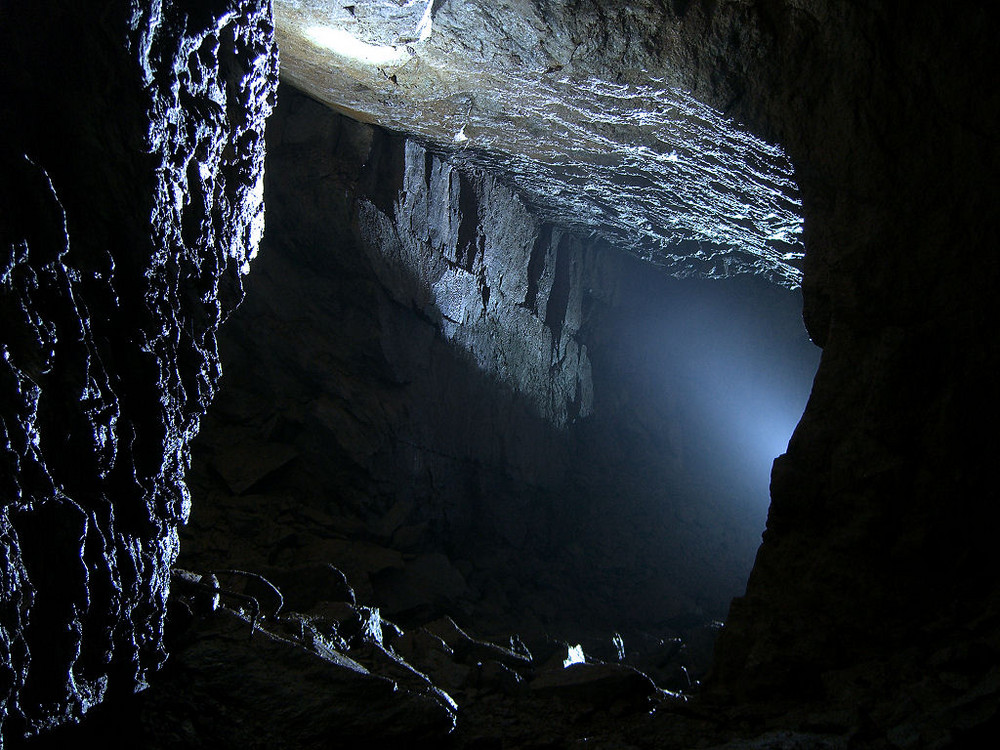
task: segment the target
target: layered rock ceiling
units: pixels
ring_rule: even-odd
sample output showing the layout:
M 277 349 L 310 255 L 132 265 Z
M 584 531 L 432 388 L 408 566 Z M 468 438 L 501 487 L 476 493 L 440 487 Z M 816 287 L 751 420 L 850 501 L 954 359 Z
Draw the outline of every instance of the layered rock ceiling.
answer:
M 590 747 L 980 747 L 1000 732 L 1000 570 L 993 559 L 1000 264 L 996 246 L 999 92 L 989 81 L 994 31 L 986 8 L 867 0 L 632 0 L 383 0 L 319 3 L 263 0 L 52 2 L 0 6 L 0 248 L 0 426 L 0 724 L 9 744 L 92 714 L 91 738 L 153 747 L 309 747 L 379 741 L 389 746 Z M 744 594 L 733 602 L 700 695 L 678 680 L 706 664 L 716 626 L 683 629 L 716 603 L 697 599 L 696 583 L 724 593 L 745 540 L 730 535 L 714 485 L 692 491 L 683 408 L 636 375 L 624 386 L 602 376 L 629 362 L 615 342 L 656 306 L 638 297 L 665 289 L 662 270 L 679 277 L 753 274 L 802 291 L 805 328 L 824 351 L 807 409 L 772 473 L 768 525 Z M 554 637 L 485 643 L 454 622 L 482 622 L 498 633 L 526 612 L 544 636 L 566 612 L 597 627 L 675 624 L 684 637 L 608 638 L 590 657 Z M 264 128 L 277 89 L 277 39 L 285 79 L 340 115 L 288 88 L 269 136 L 273 171 L 265 255 L 254 260 L 262 231 Z M 234 370 L 192 462 L 192 445 L 221 377 L 217 330 L 239 303 L 247 271 L 252 292 L 223 343 Z M 539 564 L 581 575 L 578 589 L 558 600 L 558 575 L 538 580 Z M 198 574 L 173 569 L 193 496 L 195 507 L 183 551 Z M 634 577 L 656 564 L 678 573 L 667 581 Z M 672 523 L 650 523 L 667 506 Z
M 595 233 L 676 274 L 717 277 L 753 271 L 793 287 L 801 280 L 800 204 L 791 166 L 781 149 L 745 131 L 692 94 L 669 45 L 656 46 L 666 20 L 657 4 L 631 3 L 620 11 L 555 4 L 381 0 L 351 5 L 337 2 L 281 0 L 275 3 L 277 35 L 282 52 L 284 78 L 312 96 L 353 117 L 407 133 L 449 153 L 451 161 L 492 170 L 521 192 L 541 215 L 585 235 Z

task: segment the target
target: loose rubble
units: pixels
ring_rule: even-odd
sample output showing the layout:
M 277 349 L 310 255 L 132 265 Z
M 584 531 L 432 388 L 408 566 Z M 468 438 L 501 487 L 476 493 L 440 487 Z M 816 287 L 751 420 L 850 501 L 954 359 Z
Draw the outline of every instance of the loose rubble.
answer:
M 667 691 L 627 662 L 644 658 L 616 634 L 607 639 L 621 659 L 607 662 L 585 653 L 582 647 L 546 637 L 531 645 L 513 634 L 503 644 L 471 636 L 448 616 L 404 629 L 383 617 L 378 608 L 359 603 L 343 574 L 330 564 L 295 570 L 269 569 L 270 579 L 257 571 L 174 571 L 167 629 L 172 659 L 137 702 L 136 741 L 150 750 L 173 747 L 236 747 L 303 748 L 361 744 L 370 747 L 536 747 L 542 738 L 561 747 L 594 734 L 614 733 L 617 723 L 685 704 L 692 692 Z M 685 660 L 683 647 L 674 650 L 674 668 L 696 670 L 704 667 Z M 83 728 L 95 733 L 110 731 L 97 721 Z M 326 584 L 303 589 L 299 584 L 308 579 Z M 571 652 L 581 660 L 564 667 Z

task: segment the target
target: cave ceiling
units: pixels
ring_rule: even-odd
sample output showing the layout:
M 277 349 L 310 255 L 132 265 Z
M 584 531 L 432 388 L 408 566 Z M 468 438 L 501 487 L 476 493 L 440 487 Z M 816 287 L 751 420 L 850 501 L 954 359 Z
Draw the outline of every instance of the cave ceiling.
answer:
M 530 0 L 275 0 L 274 9 L 283 78 L 319 100 L 351 116 L 418 139 L 457 164 L 491 170 L 520 192 L 544 219 L 626 250 L 678 276 L 722 277 L 745 273 L 759 274 L 785 286 L 797 287 L 801 279 L 801 206 L 791 164 L 780 147 L 751 134 L 683 89 L 662 49 L 651 43 L 663 18 L 655 3 L 641 1 L 614 8 L 610 24 L 599 4 Z

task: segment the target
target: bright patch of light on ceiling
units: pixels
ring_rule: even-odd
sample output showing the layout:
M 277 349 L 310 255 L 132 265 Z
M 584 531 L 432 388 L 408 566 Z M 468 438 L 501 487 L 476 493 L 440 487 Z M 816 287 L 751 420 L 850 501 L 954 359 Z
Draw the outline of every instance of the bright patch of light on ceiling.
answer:
M 400 65 L 408 61 L 412 56 L 404 46 L 380 45 L 371 44 L 358 39 L 344 29 L 321 26 L 313 26 L 306 29 L 304 33 L 307 39 L 318 46 L 322 47 L 337 55 L 354 61 L 377 66 L 389 66 Z

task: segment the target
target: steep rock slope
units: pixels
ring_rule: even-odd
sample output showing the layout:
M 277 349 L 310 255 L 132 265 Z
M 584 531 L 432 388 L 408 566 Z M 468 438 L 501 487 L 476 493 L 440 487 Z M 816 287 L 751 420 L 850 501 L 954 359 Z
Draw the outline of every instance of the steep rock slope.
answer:
M 241 278 L 262 232 L 263 123 L 272 105 L 277 73 L 269 4 L 263 0 L 204 4 L 108 3 L 98 17 L 90 5 L 74 3 L 6 4 L 0 15 L 3 168 L 0 228 L 0 308 L 3 316 L 0 400 L 3 432 L 0 586 L 0 721 L 9 736 L 34 733 L 82 715 L 111 691 L 135 691 L 164 660 L 163 627 L 170 568 L 177 553 L 177 526 L 187 518 L 190 501 L 184 479 L 190 441 L 214 392 L 220 369 L 214 332 L 242 295 Z

